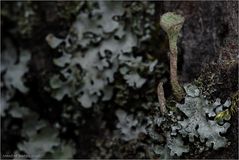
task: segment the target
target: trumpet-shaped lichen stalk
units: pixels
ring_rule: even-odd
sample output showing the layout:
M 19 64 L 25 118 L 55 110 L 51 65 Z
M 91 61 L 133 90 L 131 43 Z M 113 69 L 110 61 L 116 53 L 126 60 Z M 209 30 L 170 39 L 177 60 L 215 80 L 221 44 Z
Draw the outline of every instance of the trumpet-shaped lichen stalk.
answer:
M 170 60 L 170 80 L 173 92 L 174 95 L 177 101 L 181 101 L 183 99 L 185 95 L 185 91 L 184 90 L 180 85 L 178 81 L 177 70 L 177 56 L 178 52 L 177 47 L 177 42 L 180 31 L 183 25 L 185 19 L 182 16 L 172 12 L 168 12 L 168 13 L 163 14 L 160 20 L 160 25 L 162 28 L 167 34 L 169 39 L 170 55 L 169 54 Z

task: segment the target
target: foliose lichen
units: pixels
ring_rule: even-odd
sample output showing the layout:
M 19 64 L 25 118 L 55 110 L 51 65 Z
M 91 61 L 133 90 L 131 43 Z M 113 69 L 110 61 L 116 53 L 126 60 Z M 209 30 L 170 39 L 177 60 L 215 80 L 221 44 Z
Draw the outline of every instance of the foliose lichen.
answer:
M 50 80 L 50 86 L 52 90 L 52 95 L 58 100 L 62 100 L 66 94 L 70 98 L 77 100 L 84 108 L 89 108 L 100 100 L 107 101 L 111 99 L 113 92 L 114 75 L 119 71 L 119 72 L 123 77 L 128 86 L 135 88 L 141 88 L 146 81 L 146 79 L 141 76 L 140 72 L 144 71 L 152 72 L 158 60 L 143 61 L 142 56 L 133 56 L 133 48 L 139 46 L 141 33 L 135 33 L 132 29 L 126 22 L 128 16 L 132 16 L 125 5 L 121 2 L 114 3 L 110 2 L 98 2 L 93 11 L 81 12 L 77 17 L 77 19 L 73 25 L 69 34 L 66 38 L 61 40 L 50 34 L 46 39 L 49 44 L 53 49 L 59 46 L 64 42 L 63 48 L 59 47 L 62 56 L 54 60 L 54 64 L 62 68 L 62 69 L 58 75 L 54 75 Z M 78 73 L 78 76 L 74 76 L 68 73 Z M 59 79 L 63 76 L 64 80 Z

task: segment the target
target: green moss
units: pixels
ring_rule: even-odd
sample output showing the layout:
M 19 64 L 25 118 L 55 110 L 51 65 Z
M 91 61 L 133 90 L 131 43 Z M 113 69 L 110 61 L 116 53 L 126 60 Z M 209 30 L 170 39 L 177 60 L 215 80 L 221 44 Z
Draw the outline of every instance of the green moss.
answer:
M 76 17 L 79 13 L 84 5 L 87 3 L 83 1 L 74 1 L 72 2 L 63 2 L 65 3 L 59 2 L 57 3 L 58 15 L 63 18 L 67 20 L 71 20 L 71 19 Z
M 21 34 L 24 38 L 30 38 L 34 29 L 33 28 L 39 24 L 40 20 L 40 16 L 35 12 L 38 6 L 32 3 L 34 2 L 28 1 L 24 2 L 10 2 L 12 3 L 6 2 L 2 3 L 2 6 L 1 15 L 3 19 L 3 24 L 7 22 L 11 22 L 14 24 L 14 28 L 13 32 L 16 32 Z
M 224 120 L 228 120 L 231 119 L 232 115 L 233 117 L 237 111 L 237 107 L 239 103 L 239 92 L 237 92 L 231 96 L 231 106 L 227 109 L 218 113 L 217 114 L 215 118 L 215 120 L 219 122 Z
M 233 93 L 237 92 L 238 74 L 238 66 L 237 68 L 238 63 L 236 62 L 228 61 L 224 63 L 213 63 L 206 66 L 202 70 L 201 74 L 194 82 L 195 86 L 196 84 L 202 92 L 204 96 L 205 96 L 210 100 L 215 100 L 216 98 L 220 98 L 224 100 Z

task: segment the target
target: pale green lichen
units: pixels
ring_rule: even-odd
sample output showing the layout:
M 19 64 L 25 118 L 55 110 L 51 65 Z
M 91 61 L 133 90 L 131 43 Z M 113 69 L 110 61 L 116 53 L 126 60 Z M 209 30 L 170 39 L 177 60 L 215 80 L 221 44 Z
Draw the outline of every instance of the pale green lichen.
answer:
M 134 115 L 127 115 L 127 113 L 125 111 L 121 110 L 117 110 L 116 113 L 116 115 L 119 121 L 116 126 L 120 131 L 120 132 L 122 135 L 122 139 L 126 141 L 132 140 L 133 139 L 137 139 L 140 133 L 141 134 L 146 134 L 146 126 L 141 124 L 142 122 L 139 121 L 132 116 Z M 138 117 L 140 117 L 140 113 L 138 113 Z
M 107 101 L 111 99 L 113 94 L 113 90 L 112 83 L 114 83 L 114 76 L 119 70 L 128 86 L 135 88 L 141 88 L 146 81 L 147 80 L 140 75 L 140 72 L 148 70 L 151 74 L 158 60 L 144 62 L 141 56 L 133 57 L 133 48 L 138 46 L 139 38 L 142 35 L 135 34 L 125 22 L 124 18 L 120 19 L 125 14 L 129 14 L 124 6 L 122 2 L 113 3 L 111 2 L 98 2 L 98 7 L 88 13 L 83 12 L 78 15 L 77 19 L 74 23 L 68 36 L 63 40 L 56 38 L 51 34 L 46 38 L 49 44 L 54 49 L 64 41 L 66 46 L 58 49 L 64 54 L 60 58 L 54 59 L 54 63 L 58 66 L 63 68 L 58 75 L 54 75 L 50 80 L 50 84 L 52 95 L 58 100 L 60 100 L 67 96 L 80 102 L 83 107 L 89 108 L 95 104 L 100 100 Z M 74 74 L 78 69 L 81 75 L 73 77 L 69 75 L 65 76 L 68 73 L 63 70 L 73 66 L 80 66 L 72 70 Z M 71 43 L 72 35 L 76 36 L 76 40 Z M 60 80 L 59 75 L 63 75 L 66 80 Z M 60 88 L 55 88 L 57 86 Z
M 153 141 L 157 141 L 159 146 L 155 146 L 151 148 L 154 152 L 157 152 L 160 156 L 160 158 L 172 159 L 186 154 L 193 153 L 197 154 L 210 149 L 218 150 L 219 149 L 228 146 L 228 139 L 220 134 L 225 134 L 230 126 L 229 122 L 222 122 L 219 124 L 215 121 L 208 118 L 208 117 L 212 118 L 216 116 L 216 113 L 220 112 L 223 107 L 231 105 L 227 100 L 224 104 L 221 104 L 220 99 L 216 100 L 214 103 L 210 103 L 209 101 L 204 98 L 198 87 L 192 84 L 185 84 L 184 88 L 186 92 L 185 102 L 182 104 L 176 102 L 176 107 L 178 110 L 171 111 L 163 117 L 158 116 L 154 116 L 148 119 L 148 123 L 147 132 Z M 161 127 L 162 131 L 157 133 L 154 128 Z M 164 140 L 159 137 L 163 136 L 167 138 Z M 160 119 L 159 121 L 156 119 Z M 193 148 L 190 146 L 194 146 Z
M 213 143 L 213 149 L 217 150 L 218 149 L 222 147 L 226 146 L 227 142 L 226 138 L 220 135 L 221 133 L 225 133 L 231 124 L 227 123 L 227 122 L 222 125 L 217 124 L 217 123 L 218 122 L 207 119 L 206 114 L 211 115 L 211 116 L 215 115 L 214 110 L 219 106 L 208 103 L 208 101 L 198 94 L 199 92 L 197 88 L 195 86 L 191 85 L 187 85 L 185 88 L 187 95 L 185 98 L 185 103 L 183 104 L 178 104 L 175 106 L 181 110 L 187 117 L 187 118 L 182 121 L 178 121 L 178 124 L 180 124 L 181 129 L 178 130 L 180 134 L 184 137 L 188 136 L 190 142 L 193 142 L 195 137 L 199 137 L 201 142 L 205 142 L 206 140 L 206 146 L 210 148 Z
M 1 86 L 1 116 L 4 116 L 4 110 L 8 108 L 9 104 L 9 100 L 14 96 L 17 90 L 24 94 L 26 94 L 29 90 L 27 86 L 26 87 L 24 83 L 25 81 L 25 75 L 28 71 L 28 64 L 31 58 L 31 53 L 27 50 L 20 49 L 20 53 L 17 53 L 17 49 L 13 46 L 12 42 L 8 39 L 3 39 L 5 48 L 1 53 L 1 73 L 2 77 Z M 18 58 L 19 55 L 19 60 Z
M 73 143 L 65 144 L 65 142 L 61 142 L 59 138 L 59 132 L 56 128 L 52 127 L 51 126 L 47 121 L 43 120 L 39 120 L 39 115 L 35 112 L 34 112 L 29 109 L 28 108 L 19 106 L 18 103 L 13 103 L 16 105 L 12 105 L 9 112 L 12 117 L 15 118 L 21 118 L 23 121 L 21 135 L 25 140 L 17 144 L 18 150 L 15 151 L 15 155 L 17 156 L 19 151 L 23 152 L 32 159 L 53 158 L 63 157 L 64 158 L 72 158 L 75 152 L 74 145 Z
M 180 136 L 174 137 L 168 136 L 167 142 L 167 146 L 170 150 L 170 156 L 174 156 L 175 155 L 180 156 L 183 154 L 181 153 L 185 153 L 189 152 L 189 145 L 184 145 L 184 143 L 181 137 Z

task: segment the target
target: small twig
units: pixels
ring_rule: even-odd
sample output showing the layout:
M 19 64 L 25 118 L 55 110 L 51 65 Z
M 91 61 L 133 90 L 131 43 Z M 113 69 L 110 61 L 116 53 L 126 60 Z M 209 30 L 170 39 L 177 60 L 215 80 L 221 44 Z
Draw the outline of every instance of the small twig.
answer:
M 159 82 L 157 89 L 158 101 L 159 101 L 160 109 L 161 113 L 164 114 L 167 112 L 166 105 L 166 101 L 164 93 L 163 84 L 163 82 Z

